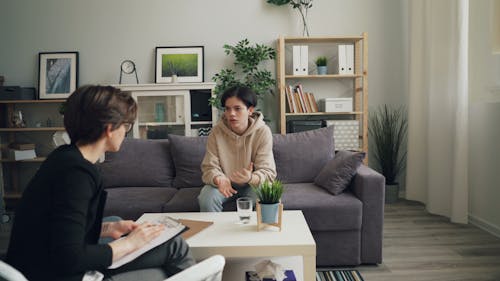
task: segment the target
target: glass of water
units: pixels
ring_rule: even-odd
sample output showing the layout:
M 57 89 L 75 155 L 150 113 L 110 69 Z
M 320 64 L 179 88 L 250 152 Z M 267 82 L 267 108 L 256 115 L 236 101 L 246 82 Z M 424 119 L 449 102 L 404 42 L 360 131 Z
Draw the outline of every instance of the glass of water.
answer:
M 237 199 L 237 213 L 239 217 L 239 221 L 244 224 L 246 224 L 250 222 L 250 218 L 253 208 L 253 203 L 252 198 L 248 197 L 241 197 Z

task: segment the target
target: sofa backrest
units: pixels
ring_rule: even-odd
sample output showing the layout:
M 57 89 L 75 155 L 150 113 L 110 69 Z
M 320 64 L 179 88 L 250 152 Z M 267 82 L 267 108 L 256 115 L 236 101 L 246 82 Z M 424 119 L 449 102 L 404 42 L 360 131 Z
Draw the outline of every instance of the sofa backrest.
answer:
M 203 186 L 200 166 L 206 150 L 207 137 L 188 137 L 172 135 L 169 140 L 153 140 L 125 139 L 119 152 L 106 154 L 106 160 L 100 165 L 103 176 L 104 187 L 139 187 L 143 186 L 156 187 L 173 187 L 178 188 Z M 333 125 L 325 128 L 285 135 L 273 134 L 273 152 L 277 170 L 278 179 L 285 183 L 313 182 L 316 176 L 327 162 L 334 157 Z
M 175 174 L 174 166 L 170 151 L 170 144 L 168 140 L 147 140 L 126 138 L 122 144 L 119 152 L 108 152 L 106 153 L 104 162 L 99 164 L 103 178 L 103 184 L 105 188 L 116 187 L 172 187 Z
M 319 173 L 326 163 L 334 157 L 335 149 L 334 150 L 333 126 L 313 130 L 283 135 L 279 134 L 273 134 L 273 152 L 277 170 L 277 178 L 284 183 L 290 183 L 313 182 L 315 177 Z

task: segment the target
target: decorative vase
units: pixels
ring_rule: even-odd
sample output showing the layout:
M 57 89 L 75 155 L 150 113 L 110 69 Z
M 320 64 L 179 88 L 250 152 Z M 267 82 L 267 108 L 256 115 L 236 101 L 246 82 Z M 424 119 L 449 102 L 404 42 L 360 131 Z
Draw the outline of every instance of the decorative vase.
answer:
M 317 66 L 317 69 L 318 75 L 326 75 L 327 73 L 327 66 Z
M 164 122 L 165 120 L 165 108 L 163 103 L 156 103 L 155 106 L 155 121 L 158 122 Z
M 177 83 L 178 81 L 178 76 L 175 74 L 174 73 L 171 77 L 171 83 Z
M 385 203 L 390 204 L 397 202 L 399 195 L 399 184 L 397 183 L 393 184 L 386 184 L 385 187 Z

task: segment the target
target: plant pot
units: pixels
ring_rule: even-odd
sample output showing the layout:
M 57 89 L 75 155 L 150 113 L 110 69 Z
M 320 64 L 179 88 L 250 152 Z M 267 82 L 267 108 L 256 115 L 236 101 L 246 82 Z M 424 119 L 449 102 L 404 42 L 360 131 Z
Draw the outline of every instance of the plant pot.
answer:
M 259 203 L 260 205 L 262 217 L 262 223 L 272 224 L 278 222 L 278 215 L 279 207 L 280 203 L 269 204 L 265 204 Z
M 399 184 L 395 183 L 396 184 L 386 184 L 385 187 L 385 203 L 388 204 L 394 203 L 398 201 L 399 195 Z
M 317 66 L 317 69 L 318 75 L 326 75 L 327 73 L 327 66 Z

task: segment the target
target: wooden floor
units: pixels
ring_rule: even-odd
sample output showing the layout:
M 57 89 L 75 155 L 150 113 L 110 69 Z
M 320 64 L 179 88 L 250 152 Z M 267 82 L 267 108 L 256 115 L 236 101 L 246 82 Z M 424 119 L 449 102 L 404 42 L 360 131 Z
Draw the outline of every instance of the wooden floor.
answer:
M 500 239 L 472 225 L 453 224 L 445 217 L 429 214 L 423 205 L 416 202 L 402 200 L 394 204 L 386 204 L 385 209 L 383 252 L 383 264 L 376 266 L 360 266 L 356 268 L 362 275 L 366 281 L 426 281 L 430 280 L 449 281 L 500 281 Z
M 402 200 L 394 204 L 386 205 L 385 212 L 383 257 L 383 264 L 375 266 L 360 266 L 355 268 L 360 272 L 366 281 L 428 281 L 432 280 L 447 281 L 500 281 L 500 239 L 472 225 L 453 224 L 446 218 L 427 213 L 423 205 L 412 201 Z M 0 255 L 4 255 L 6 251 L 10 229 L 10 225 L 0 225 Z

